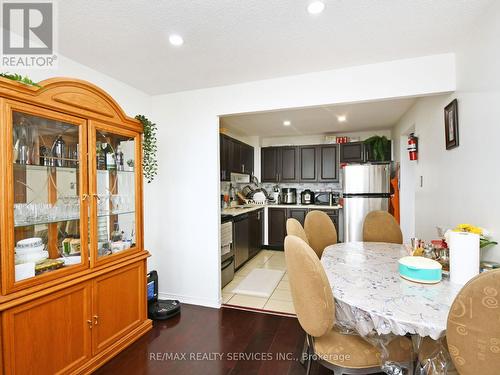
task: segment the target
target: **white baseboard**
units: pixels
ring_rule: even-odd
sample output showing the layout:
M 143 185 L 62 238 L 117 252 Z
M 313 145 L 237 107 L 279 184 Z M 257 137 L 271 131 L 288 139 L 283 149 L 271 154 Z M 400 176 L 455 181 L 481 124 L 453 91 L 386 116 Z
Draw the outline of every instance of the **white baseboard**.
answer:
M 159 292 L 158 295 L 160 299 L 171 299 L 178 300 L 182 303 L 190 304 L 208 307 L 215 308 L 221 308 L 221 301 L 217 301 L 215 300 L 197 297 L 181 295 Z

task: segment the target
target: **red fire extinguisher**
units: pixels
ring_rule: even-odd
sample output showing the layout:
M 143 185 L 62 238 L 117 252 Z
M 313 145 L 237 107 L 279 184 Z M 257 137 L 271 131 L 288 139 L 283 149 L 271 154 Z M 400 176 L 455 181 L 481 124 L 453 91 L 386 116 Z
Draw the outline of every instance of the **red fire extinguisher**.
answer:
M 418 159 L 418 137 L 415 136 L 412 132 L 408 137 L 407 149 L 409 153 L 409 158 L 412 162 Z

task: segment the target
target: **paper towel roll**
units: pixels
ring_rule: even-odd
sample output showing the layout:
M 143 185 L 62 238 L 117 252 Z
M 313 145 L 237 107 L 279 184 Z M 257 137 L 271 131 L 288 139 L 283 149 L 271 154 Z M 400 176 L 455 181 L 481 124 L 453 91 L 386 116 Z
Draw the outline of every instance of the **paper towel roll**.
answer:
M 450 266 L 450 282 L 463 285 L 475 276 L 479 274 L 480 260 L 480 237 L 476 234 L 464 232 L 451 232 L 449 238 Z

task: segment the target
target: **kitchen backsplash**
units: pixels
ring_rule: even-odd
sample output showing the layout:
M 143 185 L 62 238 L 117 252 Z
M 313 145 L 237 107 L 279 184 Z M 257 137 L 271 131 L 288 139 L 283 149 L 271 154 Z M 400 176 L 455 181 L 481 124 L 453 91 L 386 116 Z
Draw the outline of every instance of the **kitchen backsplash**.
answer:
M 327 192 L 331 191 L 336 192 L 342 192 L 342 187 L 340 183 L 279 183 L 279 188 L 296 188 L 299 195 L 301 191 L 308 189 L 314 192 Z M 276 183 L 261 183 L 261 187 L 271 194 Z M 229 192 L 230 182 L 221 182 L 221 194 L 226 194 Z M 244 183 L 242 184 L 235 184 L 235 189 L 240 190 L 245 186 L 249 184 Z

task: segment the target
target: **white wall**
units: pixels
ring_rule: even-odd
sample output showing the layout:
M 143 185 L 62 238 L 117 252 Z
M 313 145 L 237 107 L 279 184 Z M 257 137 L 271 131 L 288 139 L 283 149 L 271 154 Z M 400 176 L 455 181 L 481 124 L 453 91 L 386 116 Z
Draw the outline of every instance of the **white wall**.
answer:
M 416 133 L 419 137 L 419 160 L 416 166 L 417 184 L 415 195 L 415 230 L 418 237 L 430 239 L 436 237 L 435 225 L 453 225 L 466 222 L 485 227 L 491 231 L 495 239 L 500 240 L 500 173 L 499 164 L 500 158 L 497 153 L 500 136 L 500 52 L 497 44 L 500 39 L 500 2 L 494 2 L 457 52 L 456 56 L 457 76 L 457 91 L 452 95 L 423 98 L 405 115 L 393 132 L 393 139 L 401 134 L 408 126 L 415 125 Z M 445 150 L 444 135 L 444 108 L 453 98 L 458 98 L 459 114 L 459 147 L 450 151 Z M 483 259 L 500 261 L 500 245 L 483 251 Z M 423 176 L 423 187 L 419 188 L 419 176 Z
M 153 119 L 159 123 L 159 177 L 151 185 L 145 198 L 147 216 L 145 225 L 146 235 L 157 260 L 160 282 L 160 292 L 165 296 L 172 296 L 187 302 L 210 306 L 219 306 L 220 301 L 219 194 L 219 152 L 218 147 L 219 115 L 289 108 L 415 96 L 454 91 L 455 87 L 454 54 L 445 54 L 369 65 L 201 90 L 197 90 L 153 97 Z M 180 188 L 176 181 L 184 181 Z

